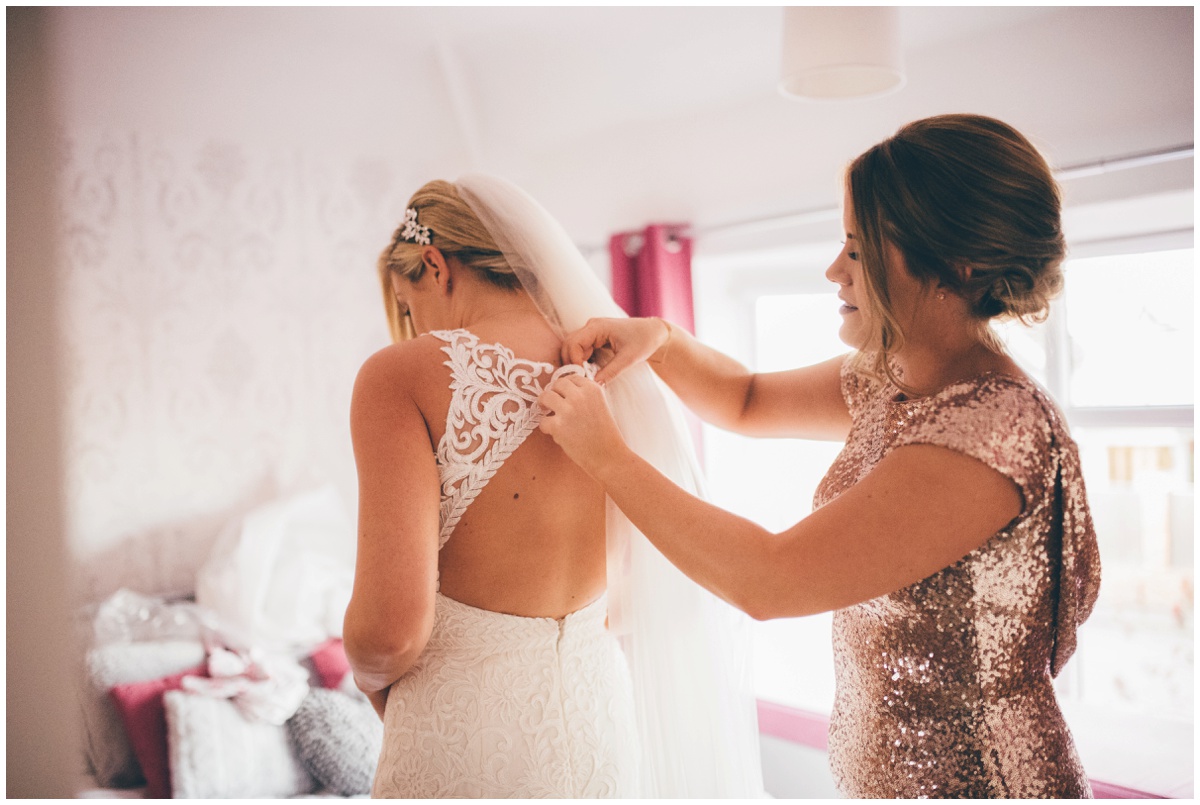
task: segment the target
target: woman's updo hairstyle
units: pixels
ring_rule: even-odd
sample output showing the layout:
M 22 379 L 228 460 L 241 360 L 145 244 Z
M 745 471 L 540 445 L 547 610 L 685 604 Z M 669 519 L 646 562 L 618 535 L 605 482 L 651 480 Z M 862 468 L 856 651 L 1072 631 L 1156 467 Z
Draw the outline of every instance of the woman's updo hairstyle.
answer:
M 494 285 L 505 290 L 520 289 L 521 282 L 490 234 L 467 204 L 460 198 L 453 183 L 437 180 L 424 184 L 410 199 L 408 208 L 416 211 L 418 224 L 429 229 L 431 246 L 436 247 L 447 258 L 453 257 Z M 418 281 L 426 269 L 421 255 L 426 246 L 403 238 L 404 224 L 397 228 L 389 245 L 379 256 L 378 269 L 391 336 L 394 342 L 410 339 L 416 336 L 410 317 L 400 310 L 391 285 L 391 276 L 395 274 L 412 282 Z
M 892 377 L 887 356 L 902 346 L 904 334 L 891 308 L 886 279 L 884 242 L 891 242 L 903 256 L 910 274 L 920 281 L 940 282 L 971 304 L 986 343 L 998 351 L 1002 348 L 987 322 L 995 318 L 1018 318 L 1025 322 L 1045 320 L 1051 299 L 1062 289 L 1061 263 L 1065 255 L 1060 190 L 1045 159 L 1023 135 L 999 120 L 979 115 L 955 114 L 926 118 L 904 126 L 892 137 L 869 149 L 850 164 L 847 178 L 871 316 L 878 327 L 877 371 Z

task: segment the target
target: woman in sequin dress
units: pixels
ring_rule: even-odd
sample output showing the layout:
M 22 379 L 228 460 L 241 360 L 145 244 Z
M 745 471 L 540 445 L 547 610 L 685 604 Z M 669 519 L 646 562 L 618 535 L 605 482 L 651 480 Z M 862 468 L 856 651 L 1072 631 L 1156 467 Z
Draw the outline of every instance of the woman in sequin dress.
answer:
M 1054 402 L 1007 355 L 989 326 L 994 318 L 1039 318 L 1061 285 L 1060 193 L 1044 160 L 1026 138 L 1002 122 L 968 114 L 918 120 L 857 158 L 848 169 L 844 207 L 845 246 L 826 272 L 843 302 L 840 336 L 856 353 L 787 373 L 753 373 L 660 319 L 595 320 L 566 340 L 564 357 L 579 363 L 604 346 L 613 353 L 594 381 L 573 377 L 556 382 L 541 400 L 553 413 L 542 425 L 671 561 L 699 582 L 759 619 L 799 616 L 833 609 L 837 691 L 830 731 L 830 762 L 841 792 L 849 797 L 1089 797 L 1090 789 L 1051 684 L 1075 648 L 1075 631 L 1091 611 L 1099 587 L 1099 560 L 1075 445 Z M 606 412 L 602 382 L 644 359 L 690 408 L 715 425 L 752 436 L 844 439 L 846 445 L 818 487 L 813 513 L 779 535 L 687 495 L 627 450 Z

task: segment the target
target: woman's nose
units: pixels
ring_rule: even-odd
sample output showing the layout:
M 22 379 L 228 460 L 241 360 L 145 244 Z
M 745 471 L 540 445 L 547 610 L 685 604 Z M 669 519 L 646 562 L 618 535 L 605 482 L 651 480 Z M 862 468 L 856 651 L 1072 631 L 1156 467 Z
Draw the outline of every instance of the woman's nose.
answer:
M 829 266 L 825 272 L 826 278 L 832 282 L 841 285 L 846 285 L 849 281 L 849 275 L 841 265 L 841 258 L 839 255 Z

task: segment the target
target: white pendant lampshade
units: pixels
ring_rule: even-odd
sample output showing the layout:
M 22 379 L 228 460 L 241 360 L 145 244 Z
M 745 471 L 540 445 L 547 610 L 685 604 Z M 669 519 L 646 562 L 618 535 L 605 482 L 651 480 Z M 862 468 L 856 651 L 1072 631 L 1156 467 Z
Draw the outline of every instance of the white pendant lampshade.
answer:
M 806 99 L 852 99 L 876 96 L 900 89 L 905 81 L 899 30 L 899 9 L 895 7 L 860 7 L 784 7 L 784 37 L 780 89 L 787 96 Z

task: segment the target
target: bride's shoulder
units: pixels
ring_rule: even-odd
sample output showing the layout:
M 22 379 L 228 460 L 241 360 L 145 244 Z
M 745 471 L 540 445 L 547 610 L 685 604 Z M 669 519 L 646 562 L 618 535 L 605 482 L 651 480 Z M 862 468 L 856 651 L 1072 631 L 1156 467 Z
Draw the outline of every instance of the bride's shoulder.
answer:
M 431 335 L 425 334 L 413 339 L 392 344 L 377 351 L 367 358 L 359 369 L 355 385 L 355 395 L 369 394 L 389 395 L 424 388 L 430 379 L 440 372 L 444 373 L 442 366 L 445 356 L 442 350 L 443 342 Z

